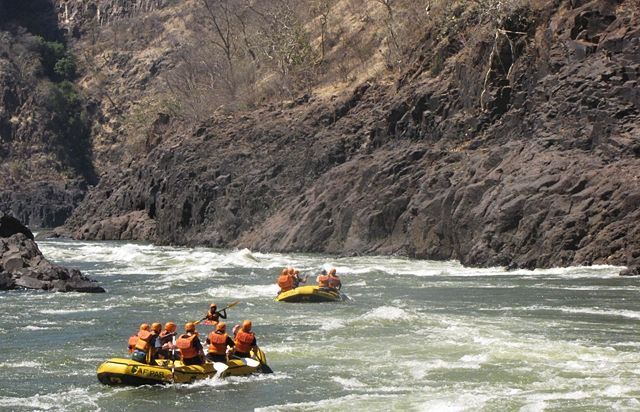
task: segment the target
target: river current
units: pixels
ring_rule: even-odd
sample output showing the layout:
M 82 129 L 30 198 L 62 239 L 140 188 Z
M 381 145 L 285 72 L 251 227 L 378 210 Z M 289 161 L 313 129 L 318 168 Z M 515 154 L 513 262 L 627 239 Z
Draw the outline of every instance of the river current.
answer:
M 52 293 L 18 291 L 0 292 L 0 411 L 54 410 L 77 411 L 173 410 L 270 411 L 360 410 L 365 411 L 543 411 L 640 410 L 640 279 L 618 277 L 619 268 L 603 266 L 508 272 L 500 268 L 471 269 L 454 262 L 434 262 L 391 257 L 338 258 L 324 255 L 254 253 L 248 250 L 191 249 L 116 242 L 83 242 L 57 240 L 38 242 L 47 259 L 77 269 L 97 280 L 108 292 L 104 294 Z M 174 321 L 180 325 L 203 317 L 211 301 L 223 306 L 238 299 L 240 303 L 228 311 L 230 326 L 249 318 L 274 374 L 204 380 L 191 385 L 110 387 L 99 384 L 95 368 L 107 358 L 127 355 L 126 340 L 143 323 Z M 284 266 L 294 266 L 314 278 L 321 268 L 336 267 L 351 301 L 343 303 L 275 303 L 277 274 Z M 212 328 L 198 325 L 202 338 Z

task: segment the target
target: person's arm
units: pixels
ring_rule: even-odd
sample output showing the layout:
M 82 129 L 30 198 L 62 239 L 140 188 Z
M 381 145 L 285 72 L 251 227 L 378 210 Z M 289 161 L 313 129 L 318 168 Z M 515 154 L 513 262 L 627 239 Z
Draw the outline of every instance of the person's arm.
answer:
M 221 310 L 223 311 L 218 312 L 218 314 L 221 318 L 226 319 L 227 319 L 227 316 L 226 309 Z

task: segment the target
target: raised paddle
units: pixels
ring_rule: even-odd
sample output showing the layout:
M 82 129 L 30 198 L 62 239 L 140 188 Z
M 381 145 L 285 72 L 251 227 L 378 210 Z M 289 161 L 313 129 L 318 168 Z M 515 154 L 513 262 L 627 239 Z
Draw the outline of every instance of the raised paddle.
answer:
M 231 303 L 225 307 L 215 312 L 220 315 L 220 311 L 221 312 L 232 307 L 236 305 L 241 302 L 238 300 Z M 206 316 L 201 319 L 196 321 L 193 321 L 194 325 L 196 325 L 203 321 L 207 319 L 207 316 Z

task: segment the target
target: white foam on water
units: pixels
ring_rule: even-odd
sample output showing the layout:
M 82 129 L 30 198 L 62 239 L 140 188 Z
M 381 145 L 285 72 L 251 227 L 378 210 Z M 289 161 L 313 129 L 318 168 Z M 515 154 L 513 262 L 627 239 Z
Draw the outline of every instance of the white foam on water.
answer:
M 42 326 L 32 325 L 28 325 L 23 328 L 23 329 L 33 331 L 41 330 L 45 330 L 62 329 L 61 327 L 52 327 Z
M 31 361 L 22 361 L 20 362 L 11 363 L 3 362 L 5 363 L 0 363 L 0 368 L 39 368 L 43 366 L 42 364 L 37 362 Z
M 260 297 L 275 297 L 280 289 L 276 284 L 269 284 L 265 285 L 249 285 L 223 286 L 213 287 L 206 289 L 206 295 L 216 298 L 237 298 L 242 299 Z
M 533 305 L 533 306 L 517 308 L 512 308 L 512 310 L 522 309 L 520 310 L 547 311 L 558 311 L 566 313 L 579 314 L 613 317 L 619 317 L 633 319 L 640 319 L 640 311 L 613 309 L 585 308 L 576 308 L 559 306 L 557 307 L 537 305 Z
M 382 306 L 374 309 L 358 317 L 359 320 L 374 321 L 409 321 L 417 318 L 417 315 L 409 312 L 401 308 L 393 306 Z
M 320 327 L 320 330 L 324 330 L 326 331 L 339 329 L 345 327 L 345 321 L 341 319 L 337 318 L 328 318 L 330 319 L 323 320 Z
M 101 409 L 96 401 L 97 401 L 101 394 L 90 394 L 87 388 L 73 388 L 67 391 L 45 394 L 36 394 L 30 397 L 0 397 L 0 407 L 15 408 L 24 409 L 25 407 L 36 410 L 58 410 L 62 411 L 75 410 L 85 410 L 100 411 Z
M 338 407 L 346 409 L 347 408 L 352 408 L 360 403 L 364 403 L 363 407 L 366 408 L 366 402 L 393 398 L 396 397 L 392 395 L 370 394 L 351 394 L 342 397 L 308 402 L 292 403 L 279 404 L 266 407 L 256 408 L 255 412 L 283 411 L 292 410 L 321 410 L 327 408 L 334 408 Z
M 330 378 L 332 380 L 340 385 L 342 388 L 347 389 L 363 388 L 367 386 L 367 385 L 355 378 L 345 378 L 334 376 Z
M 104 305 L 106 306 L 96 307 L 79 308 L 69 309 L 43 309 L 38 311 L 39 313 L 46 314 L 56 315 L 61 314 L 84 313 L 91 312 L 101 312 L 120 307 L 124 307 L 121 305 Z
M 490 396 L 479 394 L 458 393 L 442 397 L 438 397 L 421 402 L 418 410 L 423 411 L 456 412 L 477 411 L 483 408 L 491 398 Z
M 223 258 L 223 263 L 226 265 L 244 267 L 258 267 L 261 259 L 254 255 L 250 249 L 244 248 L 245 249 L 235 251 Z

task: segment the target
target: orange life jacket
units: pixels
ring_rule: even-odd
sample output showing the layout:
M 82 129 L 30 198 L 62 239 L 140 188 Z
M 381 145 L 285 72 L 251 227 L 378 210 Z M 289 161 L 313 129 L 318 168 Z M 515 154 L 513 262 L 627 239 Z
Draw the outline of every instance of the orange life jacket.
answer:
M 240 330 L 236 335 L 234 340 L 235 346 L 236 351 L 244 353 L 249 353 L 251 349 L 255 336 L 252 332 L 247 332 Z
M 153 335 L 150 331 L 143 330 L 138 332 L 137 337 L 138 338 L 134 346 L 136 350 L 139 350 L 144 352 L 148 352 L 150 348 L 150 342 Z
M 128 340 L 128 347 L 129 353 L 131 353 L 133 352 L 135 347 L 138 340 L 138 336 L 136 335 L 132 335 Z
M 317 277 L 318 286 L 321 287 L 328 287 L 329 277 L 326 275 L 321 275 Z
M 277 283 L 283 293 L 284 292 L 293 289 L 294 285 L 294 281 L 292 277 L 287 274 L 279 276 Z
M 226 333 L 218 334 L 212 331 L 208 336 L 209 343 L 208 352 L 209 354 L 223 355 L 226 353 L 226 349 L 227 345 L 226 343 L 228 335 Z
M 331 275 L 328 279 L 328 287 L 333 288 L 337 288 L 341 286 L 341 282 L 340 278 L 336 277 L 331 277 Z
M 198 350 L 194 347 L 193 342 L 198 336 L 197 334 L 189 335 L 183 333 L 176 341 L 176 346 L 180 351 L 182 360 L 186 359 L 190 359 L 199 356 Z

